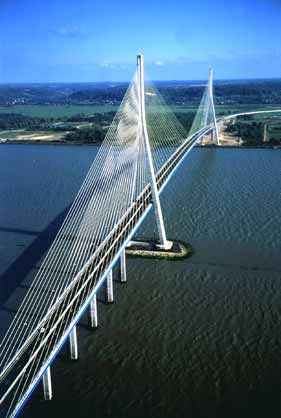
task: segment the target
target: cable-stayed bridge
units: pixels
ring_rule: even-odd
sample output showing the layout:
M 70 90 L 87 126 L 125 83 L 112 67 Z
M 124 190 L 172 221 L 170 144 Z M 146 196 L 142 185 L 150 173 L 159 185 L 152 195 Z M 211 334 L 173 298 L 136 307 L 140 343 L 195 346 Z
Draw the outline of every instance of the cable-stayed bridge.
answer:
M 0 346 L 0 417 L 16 417 L 38 383 L 42 380 L 45 400 L 52 398 L 51 372 L 50 366 L 65 343 L 69 339 L 71 359 L 78 359 L 76 324 L 85 311 L 89 309 L 92 328 L 97 327 L 97 307 L 96 292 L 104 284 L 108 302 L 113 302 L 112 270 L 116 262 L 120 263 L 120 281 L 126 281 L 125 250 L 150 210 L 154 210 L 159 238 L 159 247 L 166 249 L 171 245 L 167 240 L 159 196 L 179 165 L 196 144 L 202 142 L 205 135 L 210 135 L 214 144 L 218 144 L 219 138 L 214 105 L 212 71 L 191 129 L 189 133 L 185 131 L 152 84 L 144 84 L 143 58 L 140 54 L 137 59 L 137 70 L 94 161 L 59 231 L 3 339 Z

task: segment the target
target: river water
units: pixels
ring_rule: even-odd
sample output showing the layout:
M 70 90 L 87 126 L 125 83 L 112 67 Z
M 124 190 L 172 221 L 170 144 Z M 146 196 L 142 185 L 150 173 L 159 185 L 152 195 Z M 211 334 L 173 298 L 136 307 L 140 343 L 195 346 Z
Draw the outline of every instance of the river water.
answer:
M 95 331 L 89 331 L 86 316 L 78 326 L 79 358 L 77 362 L 69 362 L 66 348 L 61 352 L 52 369 L 54 399 L 50 402 L 43 402 L 40 384 L 20 416 L 28 418 L 47 417 L 177 418 L 240 417 L 279 417 L 281 413 L 281 261 L 280 257 L 281 243 L 281 150 L 241 149 L 197 149 L 193 150 L 176 173 L 161 196 L 168 237 L 187 241 L 193 246 L 194 254 L 190 258 L 179 261 L 128 259 L 128 283 L 124 285 L 114 282 L 115 304 L 108 306 L 103 303 L 103 294 L 98 295 L 99 328 Z M 64 214 L 75 195 L 96 153 L 95 147 L 4 145 L 0 147 L 0 304 L 0 326 L 2 334 L 26 289 L 26 284 L 53 238 Z M 156 233 L 152 214 L 138 235 L 150 237 Z

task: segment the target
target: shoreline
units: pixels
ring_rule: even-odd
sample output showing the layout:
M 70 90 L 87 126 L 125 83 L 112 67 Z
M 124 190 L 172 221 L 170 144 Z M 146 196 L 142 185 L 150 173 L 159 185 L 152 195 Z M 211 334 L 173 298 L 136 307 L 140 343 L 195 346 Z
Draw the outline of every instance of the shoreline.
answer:
M 71 142 L 55 140 L 50 140 L 46 141 L 42 140 L 38 140 L 34 141 L 30 140 L 8 140 L 4 141 L 0 141 L 0 145 L 6 145 L 4 144 L 11 145 L 47 145 L 68 146 L 81 146 L 85 145 L 90 146 L 99 146 L 103 143 L 80 142 Z
M 45 145 L 68 146 L 99 146 L 103 143 L 79 142 L 71 142 L 55 140 L 50 140 L 46 141 L 42 140 L 7 140 L 5 141 L 0 141 L 0 145 Z M 263 146 L 259 145 L 247 146 L 222 145 L 218 146 L 214 145 L 198 145 L 200 144 L 196 145 L 195 144 L 195 148 L 204 148 L 227 149 L 281 149 L 281 145 L 269 145 Z
M 231 145 L 218 145 L 220 146 L 214 145 L 195 145 L 195 148 L 214 148 L 219 149 L 223 148 L 224 149 L 228 148 L 235 149 L 281 149 L 281 145 L 264 145 L 266 146 L 258 145 L 252 145 L 254 146 L 248 145 L 239 146 Z

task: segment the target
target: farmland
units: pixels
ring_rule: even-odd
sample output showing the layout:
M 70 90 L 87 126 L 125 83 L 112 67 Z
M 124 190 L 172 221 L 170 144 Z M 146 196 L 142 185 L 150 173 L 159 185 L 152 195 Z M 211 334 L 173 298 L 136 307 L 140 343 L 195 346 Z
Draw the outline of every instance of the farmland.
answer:
M 0 141 L 59 141 L 75 143 L 100 143 L 104 136 L 120 104 L 127 87 L 126 82 L 115 85 L 104 83 L 105 84 L 33 85 L 22 85 L 0 86 Z M 281 80 L 265 80 L 237 81 L 216 82 L 214 88 L 217 117 L 240 112 L 245 112 L 253 110 L 268 110 L 281 108 Z M 188 131 L 198 108 L 204 88 L 203 82 L 160 82 L 157 87 L 165 101 Z M 281 143 L 281 120 L 276 118 L 260 116 L 242 121 L 238 120 L 226 129 L 233 135 L 239 135 L 246 145 L 249 140 L 251 145 L 261 144 L 264 124 L 268 125 L 269 144 L 273 140 L 274 145 Z

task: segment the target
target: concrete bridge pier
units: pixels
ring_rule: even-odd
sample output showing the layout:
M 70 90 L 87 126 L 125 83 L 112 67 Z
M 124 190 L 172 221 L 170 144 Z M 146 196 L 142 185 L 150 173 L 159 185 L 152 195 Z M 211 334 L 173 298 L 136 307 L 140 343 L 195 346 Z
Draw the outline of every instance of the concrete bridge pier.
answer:
M 90 318 L 90 324 L 91 328 L 97 328 L 98 326 L 97 308 L 97 303 L 96 294 L 95 294 L 91 301 L 90 306 L 90 315 L 89 320 Z
M 78 348 L 77 337 L 77 333 L 76 326 L 74 326 L 71 333 L 70 334 L 69 340 L 70 344 L 70 356 L 71 360 L 77 360 L 78 358 Z
M 43 376 L 43 385 L 44 399 L 47 400 L 51 400 L 52 398 L 52 387 L 51 376 L 50 367 L 48 367 L 45 372 Z
M 120 282 L 122 283 L 126 283 L 127 279 L 126 268 L 126 258 L 125 249 L 124 249 L 121 254 L 120 259 Z
M 107 303 L 112 303 L 114 302 L 113 293 L 113 278 L 112 269 L 111 269 L 106 279 L 106 299 Z

